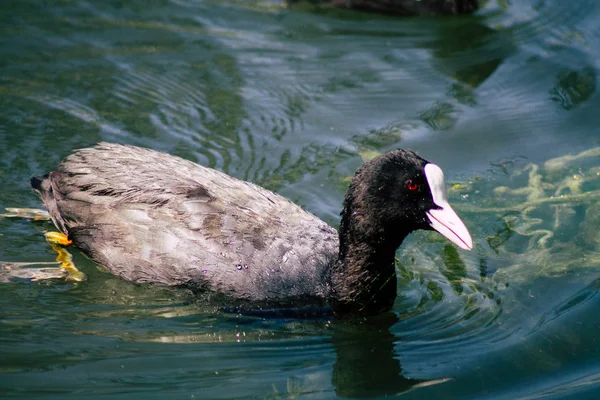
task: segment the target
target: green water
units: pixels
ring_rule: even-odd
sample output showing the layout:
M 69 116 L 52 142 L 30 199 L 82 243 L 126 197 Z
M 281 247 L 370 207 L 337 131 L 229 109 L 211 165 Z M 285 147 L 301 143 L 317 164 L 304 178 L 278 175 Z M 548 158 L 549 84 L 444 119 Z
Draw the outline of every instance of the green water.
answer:
M 600 57 L 600 7 L 596 1 L 487 1 L 475 17 L 404 19 L 342 11 L 285 6 L 279 1 L 237 2 L 186 0 L 59 1 L 3 0 L 0 15 L 0 208 L 41 206 L 28 184 L 29 177 L 48 171 L 73 150 L 103 140 L 140 145 L 175 154 L 259 184 L 284 195 L 335 226 L 348 178 L 364 159 L 391 148 L 408 147 L 443 167 L 451 187 L 450 198 L 474 237 L 475 249 L 464 253 L 433 233 L 412 234 L 398 253 L 399 297 L 391 313 L 368 319 L 341 321 L 323 319 L 265 318 L 223 313 L 215 305 L 195 302 L 188 292 L 127 283 L 102 272 L 75 250 L 75 262 L 89 277 L 85 282 L 11 280 L 0 284 L 0 398 L 206 399 L 379 397 L 400 395 L 405 399 L 596 399 L 600 397 L 600 230 L 600 100 L 595 89 Z M 4 217 L 0 221 L 0 262 L 52 262 L 55 256 L 41 235 L 52 227 L 50 223 Z

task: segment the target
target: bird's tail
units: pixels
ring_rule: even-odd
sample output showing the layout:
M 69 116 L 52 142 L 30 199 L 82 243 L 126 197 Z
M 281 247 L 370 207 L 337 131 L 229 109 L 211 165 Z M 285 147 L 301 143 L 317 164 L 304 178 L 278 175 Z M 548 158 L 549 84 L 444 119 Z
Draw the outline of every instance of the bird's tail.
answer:
M 68 235 L 68 230 L 63 219 L 62 218 L 58 206 L 52 185 L 52 175 L 50 174 L 39 176 L 35 176 L 30 179 L 31 188 L 39 195 L 51 218 L 57 228 L 66 235 Z

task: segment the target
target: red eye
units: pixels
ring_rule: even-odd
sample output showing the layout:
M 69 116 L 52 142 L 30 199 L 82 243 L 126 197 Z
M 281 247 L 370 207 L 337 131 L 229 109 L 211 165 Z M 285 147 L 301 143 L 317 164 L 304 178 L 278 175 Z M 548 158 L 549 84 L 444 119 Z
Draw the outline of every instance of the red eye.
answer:
M 417 190 L 418 186 L 418 185 L 410 180 L 407 183 L 407 187 L 410 191 L 414 191 Z

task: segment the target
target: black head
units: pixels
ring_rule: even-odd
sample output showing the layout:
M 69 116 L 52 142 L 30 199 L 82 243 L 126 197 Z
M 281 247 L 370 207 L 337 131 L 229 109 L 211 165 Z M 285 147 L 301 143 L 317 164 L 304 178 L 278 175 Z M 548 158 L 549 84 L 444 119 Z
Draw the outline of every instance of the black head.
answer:
M 395 150 L 381 155 L 363 165 L 355 174 L 346 195 L 341 229 L 353 229 L 353 237 L 357 234 L 366 235 L 361 240 L 389 242 L 390 246 L 398 246 L 407 234 L 418 229 L 431 229 L 436 230 L 463 249 L 472 249 L 472 241 L 467 229 L 448 204 L 443 173 L 440 168 L 408 150 Z

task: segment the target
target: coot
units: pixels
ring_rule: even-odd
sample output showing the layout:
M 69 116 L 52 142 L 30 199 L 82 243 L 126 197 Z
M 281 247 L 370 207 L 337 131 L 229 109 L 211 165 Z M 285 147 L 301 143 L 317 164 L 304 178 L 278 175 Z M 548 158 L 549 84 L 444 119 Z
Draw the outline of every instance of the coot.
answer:
M 397 292 L 394 258 L 396 250 L 406 236 L 416 229 L 436 230 L 462 249 L 472 249 L 472 241 L 467 229 L 448 203 L 442 169 L 407 150 L 391 151 L 363 164 L 354 175 L 345 196 L 339 232 L 305 210 L 280 196 L 253 184 L 174 156 L 143 148 L 119 144 L 101 143 L 93 147 L 77 150 L 63 161 L 56 170 L 44 176 L 32 178 L 31 184 L 46 206 L 56 227 L 90 258 L 112 273 L 130 281 L 189 286 L 259 307 L 293 307 L 314 302 L 331 308 L 337 313 L 377 313 L 391 308 Z
M 478 0 L 309 0 L 309 2 L 320 4 L 324 6 L 338 7 L 372 11 L 388 14 L 393 14 L 406 16 L 411 15 L 446 15 L 469 14 L 474 12 L 479 8 Z M 291 0 L 290 3 L 297 3 L 303 0 Z

